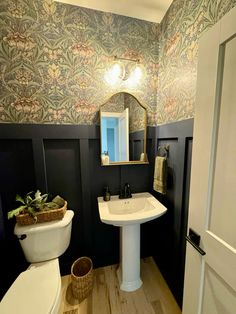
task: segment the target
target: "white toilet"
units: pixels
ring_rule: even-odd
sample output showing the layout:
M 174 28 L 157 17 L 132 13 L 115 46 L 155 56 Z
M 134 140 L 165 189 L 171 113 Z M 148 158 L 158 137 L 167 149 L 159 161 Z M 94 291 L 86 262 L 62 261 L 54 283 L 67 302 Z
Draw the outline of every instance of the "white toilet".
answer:
M 61 288 L 61 281 L 58 257 L 64 253 L 68 247 L 70 242 L 72 221 L 74 214 L 72 210 L 67 210 L 63 219 L 55 221 L 26 226 L 21 226 L 16 224 L 14 232 L 18 237 L 24 253 L 26 260 L 31 263 L 28 269 L 19 275 L 4 296 L 0 304 L 0 314 L 57 314 L 60 306 Z

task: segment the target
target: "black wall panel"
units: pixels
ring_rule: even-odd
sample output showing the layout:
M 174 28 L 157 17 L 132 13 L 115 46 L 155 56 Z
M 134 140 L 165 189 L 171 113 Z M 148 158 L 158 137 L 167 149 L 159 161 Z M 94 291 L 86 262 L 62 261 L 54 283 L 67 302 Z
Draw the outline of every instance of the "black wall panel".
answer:
M 44 140 L 45 158 L 48 190 L 52 193 L 56 193 L 60 192 L 61 195 L 67 199 L 70 199 L 70 206 L 73 208 L 78 208 L 81 192 L 80 166 L 79 140 Z
M 97 202 L 97 197 L 103 195 L 103 188 L 108 185 L 112 194 L 118 194 L 120 187 L 120 166 L 104 167 L 101 166 L 100 157 L 100 143 L 99 139 L 89 140 L 89 171 L 90 181 L 91 199 L 92 225 L 93 227 L 91 231 L 92 236 L 93 250 L 93 257 L 95 262 L 95 266 L 99 266 L 113 264 L 119 262 L 119 229 L 120 228 L 105 224 L 100 221 Z
M 33 159 L 32 143 L 31 140 L 8 140 L 0 139 L 0 207 L 2 220 L 0 225 L 1 227 L 1 241 L 0 245 L 1 249 L 1 266 L 0 270 L 1 286 L 2 291 L 8 288 L 12 281 L 16 278 L 18 274 L 26 268 L 28 264 L 25 260 L 18 241 L 14 235 L 14 226 L 15 224 L 13 220 L 7 220 L 7 212 L 19 206 L 15 201 L 15 197 L 18 192 L 19 194 L 28 192 L 35 188 L 34 164 Z
M 61 272 L 65 273 L 69 273 L 71 264 L 83 251 L 84 235 L 83 231 L 84 225 L 82 206 L 81 176 L 80 151 L 79 140 L 65 139 L 50 139 L 44 140 L 45 163 L 47 186 L 48 190 L 53 196 L 58 194 L 68 201 L 68 208 L 74 210 L 74 216 L 72 226 L 72 232 L 70 245 L 69 249 L 60 257 Z
M 160 269 L 180 306 L 182 306 L 183 288 L 185 253 L 185 247 L 186 243 L 185 239 L 187 224 L 188 202 L 191 164 L 191 149 L 193 126 L 193 120 L 191 119 L 160 126 L 158 127 L 157 148 L 169 145 L 169 151 L 167 161 L 168 165 L 167 184 L 167 191 L 166 195 L 162 195 L 156 192 L 154 194 L 168 209 L 167 213 L 159 219 L 156 220 L 156 247 L 153 255 Z
M 175 278 L 176 266 L 177 263 L 176 258 L 176 250 L 178 247 L 179 238 L 179 234 L 178 229 L 180 228 L 179 223 L 180 220 L 178 215 L 179 215 L 176 207 L 175 200 L 177 191 L 176 190 L 176 184 L 180 184 L 179 183 L 178 179 L 180 170 L 177 163 L 176 156 L 178 148 L 178 138 L 173 138 L 169 139 L 158 139 L 158 146 L 164 146 L 169 145 L 168 165 L 167 178 L 167 195 L 165 196 L 159 194 L 154 192 L 156 197 L 163 203 L 168 209 L 167 213 L 162 217 L 156 221 L 157 229 L 157 238 L 162 240 L 158 242 L 158 247 L 159 249 L 155 257 L 158 262 L 159 267 L 165 271 L 165 276 L 166 280 L 172 284 L 173 279 Z
M 35 180 L 34 171 L 34 166 L 32 146 L 32 140 L 3 140 L 3 138 L 0 142 L 0 161 L 1 177 L 5 179 L 0 181 L 0 187 L 1 191 L 5 191 L 6 193 L 13 192 L 13 193 L 20 188 L 20 191 L 24 192 L 24 188 L 26 189 L 29 187 L 31 187 Z
M 149 191 L 169 208 L 167 214 L 157 219 L 141 225 L 141 256 L 153 255 L 177 300 L 181 305 L 182 297 L 185 245 L 184 237 L 186 233 L 188 206 L 188 200 L 191 160 L 192 130 L 193 120 L 188 120 L 157 127 L 148 127 L 147 138 L 147 152 L 149 165 L 101 166 L 100 161 L 100 136 L 99 127 L 93 126 L 58 125 L 36 125 L 0 124 L 0 216 L 5 217 L 0 224 L 0 236 L 1 250 L 4 255 L 5 270 L 0 269 L 1 283 L 1 296 L 16 277 L 27 265 L 17 240 L 13 234 L 14 222 L 6 219 L 7 211 L 13 208 L 16 193 L 23 193 L 38 188 L 43 192 L 62 195 L 68 202 L 68 207 L 74 211 L 71 242 L 68 250 L 60 259 L 60 267 L 62 275 L 70 273 L 70 267 L 73 261 L 80 256 L 85 255 L 90 256 L 93 260 L 95 267 L 119 263 L 119 228 L 100 222 L 97 201 L 97 197 L 102 196 L 104 187 L 109 186 L 112 195 L 117 194 L 127 181 L 130 185 L 133 193 Z M 168 188 L 167 195 L 163 196 L 152 190 L 155 157 L 159 145 L 169 145 L 168 170 Z M 140 145 L 143 145 L 138 134 L 132 137 L 132 154 L 139 156 Z M 17 260 L 17 266 L 13 267 L 14 260 L 7 254 L 5 248 L 11 246 Z

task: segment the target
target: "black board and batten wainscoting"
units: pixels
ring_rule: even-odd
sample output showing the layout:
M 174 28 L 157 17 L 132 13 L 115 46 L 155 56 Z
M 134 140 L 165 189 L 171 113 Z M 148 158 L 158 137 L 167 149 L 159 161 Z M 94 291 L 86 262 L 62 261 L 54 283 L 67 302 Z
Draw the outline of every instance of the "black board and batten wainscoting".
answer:
M 186 231 L 191 154 L 192 132 L 193 119 L 183 121 L 155 127 L 148 127 L 147 134 L 147 153 L 150 165 L 134 165 L 102 167 L 100 163 L 100 131 L 98 126 L 62 125 L 0 124 L 0 243 L 2 266 L 0 270 L 1 284 L 0 298 L 2 296 L 20 272 L 26 269 L 28 265 L 25 260 L 18 241 L 13 233 L 15 220 L 7 220 L 7 212 L 17 205 L 14 200 L 16 194 L 24 194 L 29 191 L 39 189 L 43 192 L 62 195 L 68 202 L 68 208 L 72 209 L 75 213 L 73 220 L 71 242 L 69 248 L 60 259 L 60 266 L 62 275 L 70 273 L 70 268 L 74 260 L 81 256 L 86 255 L 92 257 L 95 267 L 119 263 L 119 228 L 104 224 L 100 221 L 97 203 L 97 197 L 102 195 L 104 186 L 108 185 L 112 194 L 118 194 L 120 189 L 128 181 L 133 193 L 149 191 L 168 207 L 168 213 L 161 218 L 141 225 L 141 255 L 154 257 L 167 282 L 180 305 L 182 301 L 182 293 L 185 246 L 184 238 Z M 155 156 L 159 145 L 169 144 L 168 169 L 168 188 L 166 196 L 161 196 L 152 189 Z M 139 147 L 139 138 L 135 136 L 133 145 Z
M 153 251 L 153 256 L 177 301 L 180 306 L 182 306 L 183 290 L 185 255 L 185 249 L 186 245 L 185 236 L 187 232 L 188 207 L 190 182 L 191 160 L 193 132 L 193 119 L 186 120 L 159 126 L 157 132 L 157 143 L 156 147 L 169 147 L 167 161 L 168 165 L 167 180 L 167 192 L 164 197 L 157 193 L 153 193 L 168 209 L 166 214 L 156 220 L 156 226 L 155 233 L 157 240 L 156 247 Z

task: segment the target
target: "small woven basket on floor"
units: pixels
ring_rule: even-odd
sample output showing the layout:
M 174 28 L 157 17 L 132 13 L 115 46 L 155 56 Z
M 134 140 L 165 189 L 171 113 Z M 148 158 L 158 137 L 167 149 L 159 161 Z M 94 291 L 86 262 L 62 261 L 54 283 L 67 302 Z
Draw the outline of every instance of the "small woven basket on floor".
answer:
M 74 297 L 80 301 L 84 300 L 91 292 L 93 287 L 93 264 L 91 259 L 87 257 L 81 257 L 74 262 L 71 268 L 72 289 L 72 293 Z

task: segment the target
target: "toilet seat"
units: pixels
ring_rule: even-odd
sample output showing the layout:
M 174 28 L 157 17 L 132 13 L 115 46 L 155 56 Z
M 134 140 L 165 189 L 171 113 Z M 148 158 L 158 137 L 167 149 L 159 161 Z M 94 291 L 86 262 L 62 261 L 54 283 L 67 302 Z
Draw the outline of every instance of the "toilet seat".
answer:
M 3 298 L 0 304 L 0 313 L 5 314 L 11 313 L 24 314 L 45 314 L 58 313 L 54 310 L 59 308 L 60 302 L 61 281 L 58 258 L 48 261 L 39 263 L 31 264 L 29 268 L 18 276 Z

